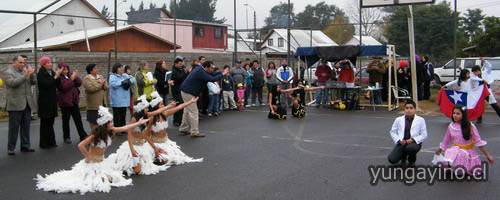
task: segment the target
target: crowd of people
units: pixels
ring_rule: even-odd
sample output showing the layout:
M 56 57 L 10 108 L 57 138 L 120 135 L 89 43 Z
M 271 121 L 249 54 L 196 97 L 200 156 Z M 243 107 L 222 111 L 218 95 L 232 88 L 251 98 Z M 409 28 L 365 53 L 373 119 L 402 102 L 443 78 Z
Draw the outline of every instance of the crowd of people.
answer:
M 133 174 L 150 175 L 166 170 L 169 166 L 203 161 L 186 156 L 175 143 L 167 138 L 168 116 L 173 116 L 173 123 L 181 134 L 193 137 L 206 137 L 199 129 L 199 117 L 217 117 L 224 110 L 239 110 L 253 106 L 265 106 L 263 87 L 267 86 L 268 119 L 286 119 L 288 107 L 294 117 L 305 117 L 305 93 L 316 90 L 316 105 L 326 104 L 326 81 L 337 80 L 352 83 L 354 79 L 353 65 L 347 60 L 338 61 L 332 69 L 325 60 L 317 67 L 318 87 L 307 87 L 303 77 L 294 76 L 296 72 L 283 60 L 277 68 L 274 62 L 269 62 L 266 69 L 261 67 L 259 61 L 247 59 L 244 63 L 236 59 L 234 68 L 226 65 L 221 70 L 211 61 L 202 56 L 187 67 L 183 57 L 176 57 L 170 70 L 164 60 L 156 60 L 154 71 L 149 69 L 149 62 L 141 61 L 135 73 L 131 66 L 114 63 L 108 80 L 100 73 L 97 64 L 87 64 L 86 69 L 87 74 L 82 80 L 77 71 L 72 71 L 67 63 L 59 61 L 55 70 L 50 57 L 43 57 L 39 60 L 40 68 L 37 74 L 34 67 L 27 66 L 27 57 L 16 56 L 5 72 L 6 98 L 6 109 L 9 113 L 8 155 L 14 155 L 19 131 L 21 136 L 21 152 L 32 152 L 29 133 L 32 110 L 38 105 L 38 115 L 41 121 L 39 147 L 44 149 L 57 147 L 54 122 L 60 110 L 62 117 L 64 143 L 72 143 L 69 124 L 72 117 L 79 137 L 78 147 L 84 158 L 69 170 L 62 170 L 46 176 L 37 175 L 37 189 L 59 192 L 108 192 L 112 186 L 118 187 L 131 185 L 132 180 L 126 178 L 122 173 L 129 176 Z M 492 164 L 493 160 L 484 146 L 486 142 L 481 139 L 475 126 L 469 121 L 465 107 L 457 104 L 453 110 L 452 121 L 436 154 L 444 153 L 443 164 L 465 166 L 469 174 L 480 162 L 471 146 L 478 146 Z M 400 162 L 414 165 L 422 144 L 427 138 L 425 120 L 416 114 L 415 102 L 409 101 L 405 105 L 405 115 L 396 119 L 389 133 L 396 145 L 388 157 L 390 163 L 395 164 Z M 459 86 L 457 90 L 466 91 L 484 84 L 490 84 L 491 65 L 481 58 L 486 67 L 474 66 L 472 76 L 468 70 L 463 69 L 458 80 L 448 83 L 445 87 Z M 366 70 L 370 75 L 370 86 L 384 81 L 384 75 L 387 71 L 385 64 L 375 57 Z M 90 129 L 88 134 L 83 125 L 80 113 L 80 89 L 82 85 L 86 95 L 87 119 Z M 115 136 L 127 134 L 127 140 L 120 145 L 117 151 L 105 158 L 103 154 Z M 423 77 L 432 76 L 432 66 L 425 55 L 423 61 Z M 397 73 L 402 73 L 401 79 L 408 79 L 409 73 L 402 64 Z M 372 95 L 372 103 L 381 103 L 381 94 L 375 91 Z M 493 96 L 488 98 L 490 104 L 500 116 L 500 111 Z M 31 87 L 38 84 L 38 97 L 36 105 Z M 107 92 L 110 97 L 110 113 L 105 100 Z M 423 90 L 429 89 L 425 78 L 421 85 Z M 431 94 L 420 92 L 423 98 L 428 98 Z M 454 141 L 455 146 L 448 148 L 450 141 Z M 127 120 L 127 109 L 131 117 Z M 401 87 L 409 85 L 402 82 Z M 173 100 L 169 103 L 170 93 Z

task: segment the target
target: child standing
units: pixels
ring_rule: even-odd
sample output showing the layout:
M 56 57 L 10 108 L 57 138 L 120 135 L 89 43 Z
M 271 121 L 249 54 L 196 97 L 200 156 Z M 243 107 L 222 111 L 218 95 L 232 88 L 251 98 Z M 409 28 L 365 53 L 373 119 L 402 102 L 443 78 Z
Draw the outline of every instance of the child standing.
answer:
M 209 90 L 209 100 L 208 115 L 209 117 L 214 116 L 218 116 L 219 110 L 219 100 L 220 88 L 218 83 L 216 82 L 209 82 L 208 81 L 207 86 Z
M 240 112 L 243 108 L 243 103 L 245 96 L 245 87 L 244 89 L 243 84 L 239 83 L 237 86 L 237 97 L 238 99 L 237 108 Z
M 233 109 L 233 110 L 237 108 L 234 99 L 233 85 L 233 81 L 232 77 L 228 74 L 224 76 L 223 75 L 222 83 L 221 83 L 223 94 L 223 106 L 224 110 L 229 109 Z M 229 71 L 230 69 L 231 68 L 227 65 L 225 65 L 223 71 Z

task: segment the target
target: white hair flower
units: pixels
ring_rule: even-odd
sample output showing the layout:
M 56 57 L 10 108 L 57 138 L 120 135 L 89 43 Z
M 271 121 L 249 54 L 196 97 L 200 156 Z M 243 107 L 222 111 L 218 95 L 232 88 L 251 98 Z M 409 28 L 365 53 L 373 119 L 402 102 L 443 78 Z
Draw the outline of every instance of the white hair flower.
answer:
M 98 116 L 97 123 L 100 127 L 101 126 L 113 120 L 113 115 L 109 112 L 108 108 L 101 106 L 100 105 L 98 112 Z
M 151 107 L 155 107 L 156 106 L 161 102 L 163 101 L 163 99 L 159 94 L 157 91 L 153 91 L 155 92 L 151 93 L 152 101 L 150 103 Z
M 146 97 L 146 95 L 143 95 L 141 96 L 136 100 L 139 101 L 135 106 L 134 104 L 134 112 L 136 113 L 141 111 L 148 107 L 149 107 L 149 105 L 148 101 Z

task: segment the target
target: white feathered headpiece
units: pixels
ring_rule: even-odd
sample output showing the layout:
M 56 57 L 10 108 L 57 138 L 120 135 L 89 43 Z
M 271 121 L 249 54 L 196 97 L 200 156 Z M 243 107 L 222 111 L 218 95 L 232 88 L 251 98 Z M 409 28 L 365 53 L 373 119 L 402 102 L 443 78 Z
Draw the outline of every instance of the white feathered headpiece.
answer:
M 100 106 L 98 112 L 98 116 L 97 123 L 100 127 L 101 126 L 113 120 L 113 116 L 106 107 Z
M 150 106 L 153 107 L 157 106 L 157 105 L 163 101 L 163 99 L 159 94 L 157 91 L 153 91 L 155 92 L 151 93 L 152 101 L 150 102 Z
M 136 112 L 136 113 L 141 111 L 150 106 L 149 105 L 149 104 L 147 100 L 146 95 L 143 95 L 141 96 L 136 100 L 139 101 L 135 106 L 134 104 L 134 112 Z

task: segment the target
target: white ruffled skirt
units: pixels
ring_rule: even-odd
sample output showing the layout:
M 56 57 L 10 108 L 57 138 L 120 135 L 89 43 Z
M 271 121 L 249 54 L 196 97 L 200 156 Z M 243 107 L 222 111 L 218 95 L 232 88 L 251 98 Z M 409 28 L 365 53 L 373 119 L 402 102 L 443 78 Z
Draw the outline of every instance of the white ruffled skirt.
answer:
M 127 179 L 123 176 L 121 171 L 112 170 L 110 166 L 106 162 L 92 163 L 93 162 L 87 163 L 83 160 L 74 165 L 71 170 L 61 170 L 44 177 L 37 173 L 36 182 L 36 189 L 46 191 L 52 191 L 58 193 L 79 193 L 83 195 L 88 192 L 103 192 L 108 193 L 111 189 L 111 187 L 122 187 L 132 185 L 132 179 Z
M 141 166 L 141 170 L 139 174 L 144 175 L 151 175 L 156 174 L 169 168 L 169 166 L 163 165 L 159 166 L 154 164 L 155 157 L 155 153 L 153 148 L 147 143 L 140 145 L 134 145 L 134 148 L 137 153 L 138 158 L 132 156 L 128 141 L 123 142 L 116 152 L 108 156 L 104 162 L 108 163 L 113 169 L 122 172 L 126 172 L 128 176 L 134 174 L 133 168 L 140 164 Z
M 155 146 L 160 149 L 161 149 L 167 153 L 168 154 L 160 154 L 159 159 L 162 161 L 167 161 L 166 165 L 179 165 L 187 163 L 196 162 L 202 162 L 204 158 L 201 158 L 195 159 L 186 155 L 175 142 L 168 139 L 166 139 L 166 141 L 162 143 L 155 143 Z

